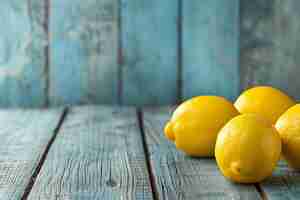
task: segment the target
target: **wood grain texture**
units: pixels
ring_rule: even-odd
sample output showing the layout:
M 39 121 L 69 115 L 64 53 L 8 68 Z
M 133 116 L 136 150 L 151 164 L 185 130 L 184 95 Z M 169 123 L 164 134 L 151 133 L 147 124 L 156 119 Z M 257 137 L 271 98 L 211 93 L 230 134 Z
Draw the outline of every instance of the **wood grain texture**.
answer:
M 57 137 L 51 148 L 30 195 L 28 199 L 46 199 L 50 200 L 65 199 L 95 200 L 106 199 L 135 199 L 148 200 L 152 199 L 152 193 L 146 165 L 141 135 L 139 131 L 135 109 L 125 108 L 112 108 L 103 106 L 99 107 L 89 106 L 91 107 L 79 107 L 71 109 L 57 136 Z
M 189 157 L 176 150 L 175 146 L 166 140 L 163 133 L 163 126 L 170 116 L 171 108 L 158 108 L 154 109 L 145 109 L 143 119 L 145 136 L 153 175 L 155 180 L 155 184 L 159 199 L 187 199 L 191 200 L 206 199 L 216 200 L 217 199 L 247 199 L 251 200 L 260 199 L 260 196 L 253 185 L 242 185 L 234 184 L 226 180 L 220 173 L 214 160 L 212 159 L 198 159 Z
M 146 0 L 121 0 L 122 4 L 121 10 L 122 44 L 122 78 L 123 82 L 122 95 L 122 100 L 123 104 L 136 105 L 148 105 L 171 104 L 176 102 L 177 98 L 177 82 L 178 60 L 177 54 L 178 52 L 178 34 L 177 30 L 178 8 L 178 0 L 154 0 L 150 1 Z
M 50 62 L 51 66 L 50 73 L 50 101 L 51 105 L 68 104 L 99 103 L 117 103 L 118 68 L 117 64 L 118 40 L 118 0 L 89 0 L 85 1 L 77 0 L 52 0 L 50 11 Z
M 1 142 L 0 149 L 0 199 L 6 200 L 7 199 L 16 200 L 21 198 L 44 152 L 48 143 L 53 135 L 54 131 L 57 126 L 62 113 L 61 110 L 47 110 L 49 111 L 41 110 L 10 110 L 8 111 L 0 110 L 0 122 L 1 126 L 0 133 Z
M 239 0 L 225 0 L 221 1 L 215 0 L 190 0 L 188 1 L 183 1 L 182 43 L 183 51 L 182 81 L 183 87 L 183 98 L 188 98 L 199 95 L 222 95 L 232 100 L 236 97 L 239 91 L 240 80 L 239 71 Z
M 13 0 L 9 1 L 2 1 L 0 8 L 0 24 L 1 24 L 0 39 L 0 107 L 14 107 L 18 106 L 27 107 L 40 107 L 45 105 L 46 100 L 46 96 L 45 92 L 46 88 L 46 67 L 45 49 L 47 45 L 47 35 L 44 28 L 45 18 L 45 1 L 41 0 L 19 1 L 21 0 Z
M 298 77 L 300 70 L 299 66 L 300 60 L 298 53 L 300 49 L 300 42 L 299 37 L 300 25 L 299 23 L 300 15 L 299 11 L 300 7 L 300 2 L 296 0 L 288 0 L 284 1 L 276 0 L 263 0 L 265 1 L 256 0 L 252 1 L 242 0 L 241 3 L 241 81 L 243 89 L 256 85 L 272 85 L 285 91 L 290 95 L 296 98 L 300 97 L 299 91 L 300 87 L 300 80 Z
M 283 161 L 280 161 L 277 168 L 273 174 L 273 176 L 268 179 L 261 184 L 261 188 L 262 188 L 268 200 L 281 200 L 286 199 L 291 200 L 295 200 L 299 199 L 300 185 L 300 173 L 288 168 L 287 164 Z

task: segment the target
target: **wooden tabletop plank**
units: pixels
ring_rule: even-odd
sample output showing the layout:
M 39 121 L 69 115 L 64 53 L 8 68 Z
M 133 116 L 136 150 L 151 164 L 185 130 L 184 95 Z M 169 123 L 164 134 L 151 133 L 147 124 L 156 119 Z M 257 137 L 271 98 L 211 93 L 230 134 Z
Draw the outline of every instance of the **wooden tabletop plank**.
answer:
M 271 177 L 262 183 L 260 185 L 264 193 L 268 200 L 281 200 L 285 199 L 292 200 L 298 200 L 300 197 L 300 173 L 288 167 L 286 162 L 284 161 L 280 161 L 275 171 Z
M 70 110 L 68 115 L 59 132 L 56 139 L 51 148 L 35 184 L 29 197 L 30 200 L 41 199 L 78 199 L 82 200 L 111 199 L 129 199 L 152 200 L 152 193 L 145 157 L 142 140 L 135 109 L 127 108 L 98 106 L 88 106 L 86 107 L 77 107 Z
M 117 62 L 118 58 L 118 0 L 90 0 L 86 1 L 78 0 L 51 0 L 50 6 L 49 27 L 51 39 L 50 52 L 50 96 L 50 104 L 54 105 L 88 103 L 116 103 L 118 91 L 118 66 Z
M 151 109 L 149 108 L 144 111 L 143 119 L 145 136 L 152 172 L 155 182 L 155 186 L 158 197 L 158 199 L 187 199 L 191 200 L 206 199 L 247 199 L 251 200 L 260 199 L 260 196 L 256 189 L 253 185 L 245 185 L 235 184 L 228 181 L 221 175 L 214 160 L 212 159 L 198 159 L 189 157 L 176 150 L 175 146 L 164 138 L 163 131 L 163 127 L 166 121 L 170 116 L 170 108 L 161 108 Z
M 179 0 L 125 0 L 121 0 L 121 13 L 122 69 L 122 103 L 132 105 L 150 105 L 173 104 L 176 102 L 178 93 L 177 81 L 178 75 L 178 33 L 178 26 L 177 21 L 179 17 L 178 9 L 178 5 Z
M 0 132 L 1 143 L 0 148 L 0 199 L 6 200 L 7 199 L 20 199 L 24 193 L 36 168 L 38 165 L 42 156 L 46 149 L 48 143 L 54 135 L 54 131 L 58 125 L 59 120 L 63 111 L 61 110 L 2 110 L 0 112 L 0 123 L 1 127 Z

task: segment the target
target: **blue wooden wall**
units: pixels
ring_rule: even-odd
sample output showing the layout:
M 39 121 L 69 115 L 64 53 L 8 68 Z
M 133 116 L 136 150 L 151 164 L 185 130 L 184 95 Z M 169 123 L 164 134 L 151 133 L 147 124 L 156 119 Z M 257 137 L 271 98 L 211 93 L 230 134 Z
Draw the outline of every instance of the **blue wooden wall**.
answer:
M 298 76 L 300 72 L 300 60 L 298 54 L 300 47 L 299 33 L 300 5 L 298 0 L 277 1 L 273 0 L 200 0 L 84 0 L 1 0 L 0 12 L 0 107 L 39 107 L 72 104 L 94 103 L 132 105 L 152 105 L 173 104 L 196 95 L 221 95 L 234 100 L 242 89 L 261 84 L 268 84 L 282 89 L 295 98 L 300 97 L 300 80 Z

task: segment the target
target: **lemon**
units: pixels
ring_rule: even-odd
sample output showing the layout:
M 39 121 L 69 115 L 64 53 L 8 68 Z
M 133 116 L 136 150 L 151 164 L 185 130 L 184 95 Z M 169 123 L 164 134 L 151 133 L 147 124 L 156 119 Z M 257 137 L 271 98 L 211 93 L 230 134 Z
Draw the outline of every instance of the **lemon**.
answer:
M 252 183 L 259 182 L 271 175 L 280 157 L 281 151 L 281 142 L 279 134 L 275 128 L 270 122 L 270 121 L 257 114 L 242 114 L 229 121 L 221 130 L 217 138 L 215 152 L 217 163 L 224 176 L 233 181 L 243 183 Z
M 244 114 L 245 113 L 255 113 L 260 114 L 265 117 L 269 119 L 274 125 L 277 120 L 287 109 L 295 104 L 295 101 L 291 98 L 279 90 L 268 86 L 258 86 L 245 91 L 240 96 L 236 101 L 234 105 L 238 109 L 240 113 Z
M 232 118 L 238 115 L 238 112 L 231 102 L 222 97 L 212 96 L 198 96 L 200 97 L 195 97 L 181 104 L 174 112 L 172 116 L 170 121 L 166 123 L 165 129 L 165 133 L 166 137 L 175 143 L 177 149 L 181 150 L 187 154 L 193 156 L 204 156 L 206 157 L 214 155 L 214 149 L 217 135 L 220 129 Z
M 291 167 L 299 170 L 300 168 L 300 104 L 296 104 L 296 105 L 287 110 L 278 120 L 275 126 L 279 133 L 282 140 L 282 152 L 283 156 Z

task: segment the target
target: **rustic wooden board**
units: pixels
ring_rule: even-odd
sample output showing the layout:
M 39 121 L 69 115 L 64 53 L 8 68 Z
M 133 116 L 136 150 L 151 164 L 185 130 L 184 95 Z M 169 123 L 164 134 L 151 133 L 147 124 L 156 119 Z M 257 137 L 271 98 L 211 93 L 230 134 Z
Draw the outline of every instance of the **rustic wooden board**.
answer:
M 264 193 L 268 200 L 280 200 L 284 199 L 295 200 L 299 199 L 299 195 L 300 189 L 299 190 L 300 182 L 300 173 L 288 168 L 287 164 L 283 161 L 280 161 L 280 162 L 277 168 L 273 174 L 273 176 L 268 179 L 261 184 L 261 188 L 263 189 Z
M 2 1 L 0 8 L 0 24 L 1 24 L 0 39 L 0 107 L 13 107 L 17 106 L 28 107 L 35 107 L 44 106 L 46 102 L 46 82 L 47 72 L 46 55 L 45 51 L 47 44 L 47 35 L 44 25 L 46 16 L 45 15 L 45 1 L 41 0 L 22 1 L 18 0 L 14 0 L 10 1 Z
M 157 193 L 159 199 L 187 199 L 191 200 L 206 199 L 250 199 L 248 200 L 260 199 L 260 196 L 253 185 L 242 185 L 234 184 L 226 180 L 220 173 L 214 160 L 210 159 L 198 159 L 189 157 L 184 155 L 175 149 L 174 145 L 166 140 L 163 135 L 163 126 L 170 116 L 170 108 L 157 108 L 155 109 L 149 109 L 145 110 L 143 119 L 145 136 L 149 155 L 152 172 L 155 182 L 155 186 Z
M 57 127 L 60 117 L 62 113 L 61 110 L 12 110 L 6 111 L 0 110 L 0 122 L 1 126 L 0 133 L 1 142 L 0 149 L 0 199 L 21 199 L 41 158 L 49 141 L 53 137 L 55 128 Z
M 125 0 L 121 0 L 122 4 L 121 10 L 122 54 L 122 78 L 123 84 L 121 97 L 123 104 L 138 105 L 146 105 L 171 104 L 176 102 L 178 90 L 177 85 L 178 57 L 178 33 L 177 29 L 178 11 L 178 0 Z
M 237 95 L 239 91 L 240 80 L 239 71 L 239 0 L 225 0 L 221 1 L 215 0 L 190 0 L 188 1 L 183 1 L 183 17 L 182 28 L 183 66 L 182 70 L 183 98 L 188 98 L 199 95 L 221 95 L 233 100 Z
M 256 85 L 272 85 L 285 91 L 292 96 L 299 98 L 300 80 L 298 75 L 300 72 L 300 58 L 298 54 L 300 45 L 299 35 L 300 27 L 299 21 L 300 15 L 299 11 L 300 3 L 298 0 L 290 0 L 282 1 L 278 0 L 268 1 L 264 1 L 256 0 L 252 1 L 242 0 L 241 3 L 241 80 L 243 89 Z
M 51 66 L 50 73 L 50 103 L 54 105 L 61 104 L 101 103 L 117 103 L 118 69 L 117 63 L 118 55 L 118 0 L 89 0 L 85 1 L 77 0 L 52 0 L 50 11 L 50 37 L 51 41 L 50 50 L 50 62 Z
M 30 195 L 28 199 L 90 199 L 139 199 L 148 200 L 152 199 L 152 193 L 145 158 L 141 135 L 139 129 L 136 113 L 134 109 L 126 108 L 99 107 L 92 106 L 88 107 L 79 107 L 71 109 L 59 132 L 57 137 L 51 148 Z

